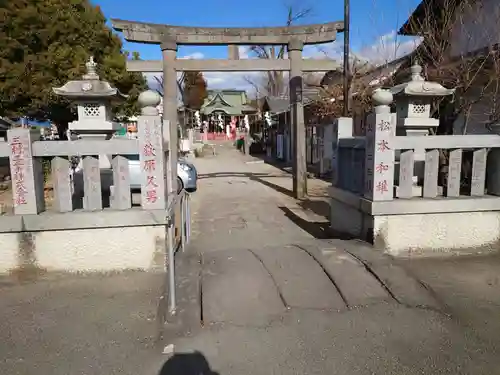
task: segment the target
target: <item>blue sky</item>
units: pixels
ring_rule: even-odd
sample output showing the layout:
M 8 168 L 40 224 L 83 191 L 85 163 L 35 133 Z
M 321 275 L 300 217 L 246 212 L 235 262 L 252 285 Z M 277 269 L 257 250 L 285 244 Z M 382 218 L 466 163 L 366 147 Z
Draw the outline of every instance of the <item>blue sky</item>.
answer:
M 139 1 L 115 0 L 90 0 L 95 4 L 99 5 L 107 18 L 112 18 L 178 25 L 228 27 L 276 26 L 281 25 L 286 21 L 287 4 L 297 8 L 312 8 L 311 14 L 297 23 L 320 23 L 343 20 L 343 0 L 253 0 L 244 2 L 240 0 L 143 0 Z M 407 41 L 396 37 L 394 33 L 418 4 L 420 0 L 351 0 L 351 45 L 353 50 L 370 59 L 375 58 L 381 54 L 394 54 L 385 50 L 392 50 L 397 43 L 405 53 L 409 46 L 403 46 Z M 225 58 L 228 50 L 223 47 L 202 47 L 190 46 L 179 48 L 179 56 L 193 56 L 209 58 Z M 159 46 L 130 43 L 124 42 L 124 48 L 129 51 L 138 51 L 143 59 L 161 59 Z M 338 42 L 320 48 L 322 52 L 327 51 L 330 58 L 336 58 L 342 47 L 342 34 L 338 34 Z M 307 54 L 314 55 L 314 50 L 308 49 Z

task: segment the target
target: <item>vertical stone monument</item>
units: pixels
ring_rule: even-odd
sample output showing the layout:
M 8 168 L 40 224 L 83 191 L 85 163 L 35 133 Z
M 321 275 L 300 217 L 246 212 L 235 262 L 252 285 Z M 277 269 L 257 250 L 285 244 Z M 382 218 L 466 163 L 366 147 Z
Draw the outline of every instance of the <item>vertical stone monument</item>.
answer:
M 10 168 L 12 180 L 13 206 L 15 215 L 37 214 L 45 210 L 43 170 L 40 159 L 33 157 L 32 147 L 32 143 L 40 138 L 39 132 L 26 128 L 19 127 L 10 129 L 7 132 L 10 151 Z
M 162 123 L 157 107 L 161 99 L 159 94 L 153 91 L 145 91 L 139 95 L 138 101 L 142 109 L 142 113 L 138 118 L 138 123 L 139 155 L 142 173 L 141 174 L 141 205 L 143 209 L 151 210 L 158 209 L 165 210 L 167 207 L 167 189 L 169 181 L 166 171 L 168 162 L 166 152 L 168 147 L 162 134 L 164 130 Z
M 390 106 L 393 100 L 393 96 L 391 92 L 386 90 L 379 89 L 374 92 L 372 97 L 375 107 L 375 111 L 374 122 L 369 122 L 366 129 L 365 162 L 365 182 L 364 197 L 372 201 L 384 201 L 393 200 L 394 188 L 394 173 L 395 155 L 392 140 L 395 135 L 395 129 L 390 110 Z

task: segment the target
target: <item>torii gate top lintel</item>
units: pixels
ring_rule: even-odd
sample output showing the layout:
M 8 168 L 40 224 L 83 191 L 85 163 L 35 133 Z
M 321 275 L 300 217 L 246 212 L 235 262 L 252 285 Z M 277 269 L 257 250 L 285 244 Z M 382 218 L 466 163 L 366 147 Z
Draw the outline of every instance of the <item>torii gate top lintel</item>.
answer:
M 289 43 L 291 39 L 301 41 L 304 45 L 325 43 L 335 41 L 337 32 L 344 32 L 344 22 L 341 21 L 321 24 L 281 27 L 229 28 L 195 27 L 177 26 L 112 19 L 112 25 L 115 30 L 123 33 L 124 37 L 127 41 L 150 44 L 160 44 L 167 38 L 174 41 L 179 45 L 284 45 Z

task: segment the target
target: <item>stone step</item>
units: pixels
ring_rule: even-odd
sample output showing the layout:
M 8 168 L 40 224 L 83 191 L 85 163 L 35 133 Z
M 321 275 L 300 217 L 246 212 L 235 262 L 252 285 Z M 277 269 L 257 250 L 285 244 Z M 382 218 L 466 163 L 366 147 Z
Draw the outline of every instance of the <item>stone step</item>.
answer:
M 334 247 L 321 250 L 323 258 L 322 263 L 329 274 L 331 275 L 337 286 L 341 291 L 349 307 L 361 306 L 386 301 L 388 302 L 392 300 L 391 296 L 381 283 L 364 267 L 364 265 L 347 253 Z
M 333 310 L 341 310 L 347 308 L 336 288 L 316 260 L 305 251 L 295 246 L 279 246 L 281 247 L 263 248 L 253 251 L 261 260 L 268 271 L 272 276 L 280 292 L 285 304 L 290 308 L 303 308 Z
M 407 306 L 414 307 L 423 307 L 441 311 L 446 309 L 442 303 L 436 299 L 432 292 L 428 289 L 414 277 L 406 272 L 401 266 L 397 265 L 391 257 L 373 249 L 370 245 L 362 241 L 356 240 L 343 241 L 341 240 L 329 240 L 328 242 L 334 247 L 345 251 L 363 263 L 370 272 L 375 275 L 391 294 L 396 301 Z
M 227 251 L 214 251 L 203 256 L 202 297 L 203 321 L 205 325 L 222 322 L 239 325 L 266 326 L 274 316 L 281 314 L 286 311 L 272 278 L 257 258 L 247 250 L 229 250 Z

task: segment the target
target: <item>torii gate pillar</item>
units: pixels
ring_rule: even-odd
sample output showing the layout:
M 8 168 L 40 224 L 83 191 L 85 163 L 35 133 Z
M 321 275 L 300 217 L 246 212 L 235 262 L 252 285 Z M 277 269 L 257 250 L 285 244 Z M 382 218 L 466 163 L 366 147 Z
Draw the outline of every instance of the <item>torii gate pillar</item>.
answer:
M 178 150 L 177 109 L 177 74 L 175 66 L 175 62 L 177 53 L 177 44 L 175 40 L 169 39 L 164 39 L 160 45 L 162 51 L 163 61 L 163 89 L 164 93 L 163 102 L 163 107 L 164 139 L 168 139 L 169 143 L 169 150 L 167 170 L 167 187 L 169 190 L 169 194 L 173 194 L 176 190 L 177 172 Z
M 305 124 L 304 118 L 303 97 L 302 58 L 303 42 L 297 39 L 292 39 L 288 44 L 288 56 L 290 60 L 290 83 L 289 87 L 290 91 L 291 128 L 292 132 L 293 158 L 293 188 L 294 196 L 298 199 L 304 199 L 307 193 L 307 182 L 306 147 Z

